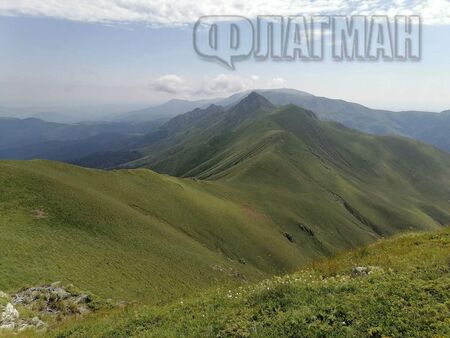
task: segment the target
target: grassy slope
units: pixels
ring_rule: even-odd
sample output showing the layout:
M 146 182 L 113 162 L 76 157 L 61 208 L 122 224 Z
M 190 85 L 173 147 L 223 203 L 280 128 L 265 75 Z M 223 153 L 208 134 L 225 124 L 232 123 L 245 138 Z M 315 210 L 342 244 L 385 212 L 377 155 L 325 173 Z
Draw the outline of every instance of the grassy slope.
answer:
M 82 322 L 72 321 L 57 329 L 49 332 L 49 336 L 62 337 L 110 337 L 114 336 L 165 337 L 179 336 L 200 337 L 234 336 L 239 337 L 255 336 L 264 337 L 362 337 L 366 336 L 375 337 L 423 337 L 450 336 L 450 326 L 450 272 L 449 268 L 450 230 L 447 228 L 438 232 L 407 234 L 390 239 L 318 262 L 294 274 L 278 277 L 249 286 L 229 290 L 223 288 L 206 292 L 200 297 L 185 299 L 166 306 L 156 307 L 135 306 L 94 316 Z M 372 274 L 356 276 L 350 273 L 355 266 L 376 266 Z
M 38 285 L 59 280 L 93 292 L 103 297 L 118 300 L 142 299 L 153 302 L 173 298 L 200 288 L 225 283 L 240 283 L 265 277 L 270 274 L 290 271 L 314 258 L 322 257 L 326 252 L 307 241 L 291 243 L 283 236 L 281 227 L 273 220 L 267 217 L 233 191 L 214 182 L 203 182 L 160 175 L 145 169 L 108 172 L 81 168 L 65 164 L 45 161 L 1 161 L 0 166 L 0 270 L 0 290 L 13 291 L 27 285 Z M 347 246 L 336 244 L 341 249 Z
M 38 284 L 59 280 L 69 282 L 103 296 L 118 299 L 166 299 L 199 287 L 227 281 L 242 282 L 242 278 L 259 278 L 276 270 L 284 261 L 287 266 L 299 263 L 290 247 L 283 248 L 281 241 L 273 240 L 274 232 L 263 221 L 248 222 L 248 217 L 240 206 L 213 195 L 201 184 L 159 175 L 147 170 L 108 172 L 83 169 L 68 165 L 43 161 L 19 162 L 7 161 L 0 164 L 0 270 L 0 290 L 13 290 L 28 284 Z M 250 264 L 237 264 L 240 254 L 250 256 Z
M 180 135 L 175 135 L 166 149 L 164 144 L 151 145 L 149 151 L 158 146 L 162 149 L 155 158 L 150 157 L 138 165 L 147 165 L 158 171 L 210 180 L 215 184 L 229 188 L 233 195 L 238 195 L 252 205 L 265 217 L 270 218 L 309 250 L 334 252 L 338 249 L 370 241 L 378 237 L 409 229 L 430 229 L 450 223 L 450 211 L 448 201 L 450 197 L 450 156 L 431 147 L 403 138 L 369 136 L 332 123 L 319 121 L 307 111 L 291 105 L 275 110 L 257 102 L 263 108 L 249 120 L 234 127 L 229 127 L 226 122 L 236 114 L 234 110 L 217 117 L 211 128 L 199 128 L 191 127 Z M 317 241 L 312 241 L 308 234 L 299 229 L 298 224 L 304 224 L 315 232 Z

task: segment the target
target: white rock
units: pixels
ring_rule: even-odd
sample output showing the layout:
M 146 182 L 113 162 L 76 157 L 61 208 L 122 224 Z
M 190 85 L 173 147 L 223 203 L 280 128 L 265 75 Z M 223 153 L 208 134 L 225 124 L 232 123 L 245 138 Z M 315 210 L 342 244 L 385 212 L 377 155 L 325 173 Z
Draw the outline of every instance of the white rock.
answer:
M 8 325 L 12 323 L 15 323 L 19 318 L 19 313 L 14 307 L 11 303 L 8 303 L 5 308 L 5 309 L 1 315 L 0 319 L 2 325 Z
M 36 327 L 38 329 L 40 329 L 44 327 L 45 325 L 45 323 L 37 317 L 33 317 L 31 321 L 32 325 Z
M 352 270 L 352 275 L 355 276 L 360 276 L 369 275 L 375 273 L 382 273 L 383 271 L 384 270 L 380 267 L 376 266 L 360 266 L 358 267 L 354 267 Z
M 13 330 L 15 327 L 15 323 L 10 323 L 8 324 L 4 324 L 0 325 L 0 330 Z
M 7 300 L 8 296 L 8 295 L 2 291 L 0 291 L 0 298 L 6 298 Z

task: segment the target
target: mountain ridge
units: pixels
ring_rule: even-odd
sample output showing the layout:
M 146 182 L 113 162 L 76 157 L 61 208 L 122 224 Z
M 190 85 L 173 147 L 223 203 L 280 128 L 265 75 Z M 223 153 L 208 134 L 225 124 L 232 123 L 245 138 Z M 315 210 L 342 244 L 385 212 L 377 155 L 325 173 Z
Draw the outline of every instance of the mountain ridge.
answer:
M 339 122 L 351 128 L 378 135 L 395 134 L 411 137 L 436 146 L 450 152 L 450 141 L 448 135 L 446 138 L 446 132 L 450 127 L 450 122 L 442 121 L 439 113 L 404 111 L 392 111 L 380 109 L 374 109 L 360 104 L 339 99 L 334 99 L 323 97 L 292 89 L 272 89 L 260 90 L 256 89 L 238 93 L 224 99 L 214 99 L 209 102 L 229 108 L 240 101 L 251 92 L 257 92 L 275 105 L 295 104 L 301 107 L 315 112 L 321 119 Z M 423 125 L 423 118 L 433 125 L 433 129 L 422 133 L 412 132 L 408 130 L 412 127 L 419 128 Z M 204 101 L 199 101 L 196 105 L 192 104 L 198 108 L 204 108 Z M 436 137 L 436 131 L 440 136 Z M 186 112 L 191 109 L 185 109 Z M 410 112 L 415 114 L 407 114 Z
M 107 163 L 120 165 L 120 161 L 112 158 L 114 153 L 123 158 L 122 154 L 135 152 L 130 148 L 144 145 L 152 139 L 161 137 L 161 131 L 152 133 L 169 120 L 168 116 L 176 116 L 172 125 L 183 124 L 181 119 L 186 118 L 185 112 L 204 110 L 212 104 L 225 110 L 231 109 L 252 92 L 257 92 L 274 104 L 280 106 L 288 104 L 294 104 L 314 112 L 320 119 L 339 122 L 348 127 L 375 135 L 385 135 L 394 134 L 409 137 L 435 146 L 445 151 L 450 152 L 450 137 L 448 131 L 450 127 L 450 120 L 446 111 L 439 113 L 417 112 L 413 111 L 401 112 L 392 112 L 372 109 L 358 104 L 315 96 L 307 93 L 288 89 L 264 90 L 248 91 L 225 98 L 208 101 L 191 101 L 175 100 L 168 102 L 166 113 L 159 111 L 157 106 L 151 108 L 156 115 L 151 118 L 151 122 L 138 121 L 96 122 L 71 124 L 51 123 L 33 119 L 0 119 L 0 128 L 4 137 L 0 137 L 0 158 L 17 159 L 28 159 L 37 158 L 67 161 L 71 163 L 78 163 L 89 166 L 89 158 L 93 158 L 96 154 L 104 152 L 106 157 L 113 159 Z M 108 147 L 107 143 L 109 138 L 107 133 L 116 132 L 119 139 Z M 30 120 L 43 125 L 23 134 L 24 128 L 29 128 Z M 95 162 L 95 166 L 99 166 L 99 161 Z M 173 110 L 169 105 L 176 105 Z M 183 105 L 188 101 L 189 107 Z M 72 137 L 78 140 L 67 140 Z M 111 166 L 100 166 L 105 169 Z M 131 143 L 130 137 L 134 139 Z

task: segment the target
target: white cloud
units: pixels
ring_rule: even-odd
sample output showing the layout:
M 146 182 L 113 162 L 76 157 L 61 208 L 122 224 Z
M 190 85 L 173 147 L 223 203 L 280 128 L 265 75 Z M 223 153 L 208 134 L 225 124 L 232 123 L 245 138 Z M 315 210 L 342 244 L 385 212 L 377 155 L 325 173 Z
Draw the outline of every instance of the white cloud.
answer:
M 140 22 L 158 25 L 171 26 L 195 22 L 201 15 L 242 15 L 250 17 L 263 14 L 283 15 L 310 14 L 340 14 L 344 15 L 355 14 L 386 14 L 390 15 L 403 14 L 414 14 L 421 15 L 426 24 L 450 24 L 450 0 L 371 0 L 367 1 L 339 0 L 330 1 L 326 0 L 280 0 L 276 1 L 254 0 L 245 2 L 234 0 L 223 1 L 209 0 L 158 0 L 51 0 L 0 0 L 0 15 L 20 15 L 43 16 L 88 22 Z
M 203 82 L 199 91 L 198 90 L 198 94 L 213 95 L 229 94 L 245 90 L 251 87 L 251 80 L 247 78 L 240 76 L 232 75 L 220 74 L 212 79 Z
M 215 76 L 207 77 L 200 80 L 198 79 L 187 78 L 174 74 L 170 74 L 159 77 L 151 83 L 151 88 L 156 92 L 164 93 L 174 95 L 180 97 L 207 97 L 224 96 L 254 88 L 258 88 L 263 87 L 259 77 L 254 75 L 249 77 L 230 74 L 219 74 Z M 274 87 L 275 85 L 270 80 L 268 87 Z
M 155 91 L 159 92 L 163 92 L 171 94 L 180 94 L 186 90 L 186 83 L 184 79 L 177 75 L 173 74 L 168 74 L 170 75 L 165 75 L 160 77 L 153 82 L 151 86 Z

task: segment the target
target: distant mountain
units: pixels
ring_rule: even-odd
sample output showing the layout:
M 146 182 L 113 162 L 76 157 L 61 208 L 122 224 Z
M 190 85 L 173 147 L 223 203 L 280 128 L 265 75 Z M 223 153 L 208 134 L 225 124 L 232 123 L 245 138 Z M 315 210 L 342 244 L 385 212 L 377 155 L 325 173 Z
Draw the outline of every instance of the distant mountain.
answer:
M 307 109 L 314 111 L 321 119 L 326 120 L 339 122 L 348 127 L 372 134 L 381 135 L 397 134 L 410 137 L 433 145 L 437 147 L 450 152 L 450 119 L 448 115 L 428 112 L 396 112 L 381 110 L 371 109 L 362 105 L 341 100 L 319 97 L 302 92 L 297 92 L 293 90 L 269 90 L 258 92 L 263 96 L 276 105 L 294 104 Z
M 450 152 L 450 112 L 433 113 L 410 111 L 406 112 L 392 113 L 389 114 L 390 120 L 398 126 L 397 132 L 410 137 L 436 146 L 437 147 Z
M 106 163 L 102 165 L 99 161 L 100 158 L 106 158 L 104 153 L 115 152 L 121 152 L 124 147 L 133 147 L 135 136 L 131 135 L 115 133 L 102 133 L 94 136 L 85 138 L 68 140 L 52 140 L 33 143 L 23 146 L 11 147 L 4 149 L 0 149 L 0 158 L 5 159 L 19 159 L 23 160 L 32 159 L 43 159 L 63 161 L 71 163 L 81 158 L 88 156 L 95 161 L 91 163 L 97 163 L 102 168 L 108 168 L 111 166 Z M 125 157 L 121 154 L 121 158 L 127 160 L 136 159 L 136 157 Z M 101 157 L 98 153 L 102 153 Z
M 441 114 L 429 112 L 396 112 L 385 110 L 372 109 L 362 105 L 342 100 L 316 96 L 308 93 L 292 89 L 272 89 L 268 90 L 254 90 L 273 104 L 279 106 L 293 104 L 312 111 L 316 113 L 320 119 L 339 122 L 350 128 L 377 135 L 383 135 L 396 134 L 410 137 L 433 145 L 443 150 L 450 151 L 450 123 L 447 114 Z M 245 91 L 228 97 L 210 100 L 193 101 L 173 100 L 164 104 L 124 115 L 119 118 L 124 120 L 135 121 L 147 121 L 159 117 L 170 118 L 197 108 L 205 108 L 212 103 L 228 108 L 236 104 L 251 92 Z
M 164 121 L 155 121 L 138 123 L 110 122 L 66 124 L 49 122 L 34 118 L 22 119 L 0 118 L 0 158 L 13 159 L 28 159 L 37 158 L 68 161 L 74 160 L 91 154 L 95 152 L 114 151 L 129 147 L 134 138 L 143 135 L 160 126 Z
M 247 91 L 226 98 L 198 101 L 172 100 L 162 105 L 118 116 L 115 122 L 54 123 L 34 118 L 21 119 L 7 118 L 0 118 L 0 158 L 22 159 L 41 158 L 68 161 L 88 165 L 93 153 L 108 152 L 108 165 L 104 168 L 109 168 L 112 163 L 120 164 L 122 160 L 134 158 L 134 150 L 152 143 L 179 126 L 185 126 L 189 119 L 193 123 L 213 105 L 212 111 L 228 110 L 236 105 L 251 92 Z M 395 112 L 371 109 L 361 105 L 340 100 L 330 99 L 291 89 L 255 90 L 274 106 L 293 104 L 312 111 L 322 120 L 337 121 L 348 127 L 377 135 L 388 135 L 395 134 L 405 136 L 428 143 L 448 152 L 450 151 L 450 112 L 435 113 L 411 111 L 405 112 Z M 39 113 L 34 115 L 49 120 L 65 120 L 66 116 L 59 113 Z M 208 128 L 210 121 L 206 119 L 200 128 Z M 157 128 L 174 116 L 176 117 L 159 130 Z M 115 153 L 122 159 L 110 162 Z M 128 157 L 122 156 L 128 153 L 133 154 Z M 100 165 L 99 161 L 94 161 L 96 166 Z M 114 141 L 111 135 L 117 135 Z M 156 148 L 155 153 L 160 152 Z
M 47 122 L 66 123 L 68 123 L 72 122 L 72 118 L 62 113 L 54 112 L 38 112 L 40 113 L 33 114 L 32 117 L 38 119 L 43 120 Z
M 205 108 L 212 104 L 228 107 L 237 103 L 250 93 L 253 91 L 248 90 L 246 91 L 240 92 L 225 98 L 220 98 L 205 100 L 188 100 L 172 99 L 163 104 L 154 106 L 117 115 L 114 119 L 116 121 L 132 121 L 136 122 L 141 121 L 151 121 L 155 119 L 164 118 L 169 119 L 192 110 L 199 108 Z M 280 95 L 284 94 L 289 95 L 297 95 L 302 94 L 308 96 L 312 96 L 311 94 L 291 89 L 282 89 L 278 90 L 269 90 L 271 91 L 260 90 L 254 92 L 263 93 L 276 92 Z
M 23 118 L 30 117 L 31 115 L 36 113 L 35 111 L 26 113 L 22 108 L 9 107 L 0 105 L 0 118 Z
M 203 107 L 210 104 L 212 101 L 208 100 L 194 101 L 183 100 L 173 99 L 161 105 L 156 106 L 134 111 L 116 116 L 114 120 L 117 121 L 134 121 L 132 122 L 141 121 L 150 121 L 160 119 L 169 119 L 178 115 L 199 107 Z

